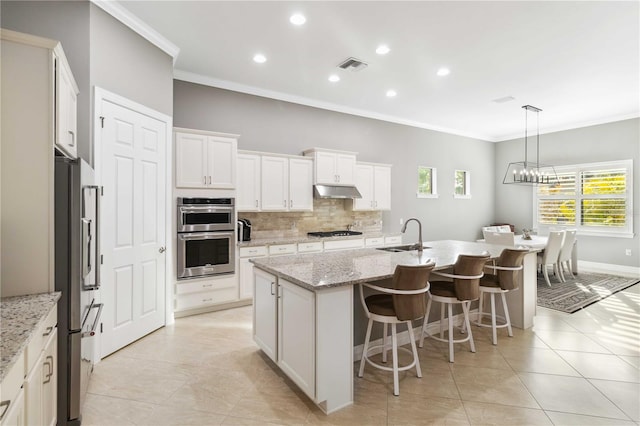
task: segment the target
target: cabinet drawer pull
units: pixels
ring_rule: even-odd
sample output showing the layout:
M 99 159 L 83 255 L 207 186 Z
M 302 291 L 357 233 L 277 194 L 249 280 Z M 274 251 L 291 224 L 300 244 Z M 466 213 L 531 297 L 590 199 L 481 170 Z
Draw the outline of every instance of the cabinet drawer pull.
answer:
M 10 405 L 11 401 L 12 400 L 7 400 L 0 402 L 0 408 L 4 408 L 4 409 L 0 415 L 0 419 L 1 421 L 4 417 Z
M 208 298 L 206 299 L 202 299 L 202 302 L 210 302 L 214 300 L 212 298 Z
M 202 287 L 204 288 L 213 287 L 213 284 L 209 283 L 210 284 L 203 284 Z
M 43 333 L 43 337 L 45 337 L 49 335 L 50 335 L 53 330 L 54 327 L 50 327 L 52 326 L 48 327 L 47 327 L 45 332 Z

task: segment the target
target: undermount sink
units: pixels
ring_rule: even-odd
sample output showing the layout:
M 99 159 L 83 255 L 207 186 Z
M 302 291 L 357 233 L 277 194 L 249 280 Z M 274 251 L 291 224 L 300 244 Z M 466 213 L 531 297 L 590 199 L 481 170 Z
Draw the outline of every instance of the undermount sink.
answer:
M 407 244 L 409 245 L 405 245 L 386 247 L 382 247 L 376 249 L 381 250 L 391 252 L 403 252 L 408 251 L 417 250 L 415 244 Z M 423 247 L 423 249 L 427 249 L 431 247 Z

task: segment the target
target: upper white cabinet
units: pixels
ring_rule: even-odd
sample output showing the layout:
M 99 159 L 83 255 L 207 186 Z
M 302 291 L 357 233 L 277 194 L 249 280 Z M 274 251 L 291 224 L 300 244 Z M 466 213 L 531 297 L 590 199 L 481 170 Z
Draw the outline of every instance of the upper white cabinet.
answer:
M 237 210 L 246 212 L 251 211 L 259 211 L 261 202 L 260 186 L 261 184 L 261 159 L 260 155 L 241 153 L 239 152 L 237 158 L 237 187 L 236 206 Z
M 236 179 L 237 135 L 200 131 L 187 129 L 175 128 L 176 170 L 176 187 L 185 188 L 201 188 L 232 189 L 236 188 Z
M 65 58 L 57 58 L 56 77 L 56 146 L 71 158 L 77 158 L 77 96 L 79 92 L 75 81 Z
M 0 72 L 2 92 L 0 112 L 2 151 L 0 162 L 1 199 L 0 203 L 3 228 L 13 232 L 3 232 L 1 242 L 1 276 L 3 297 L 54 291 L 54 239 L 53 228 L 54 206 L 54 146 L 69 157 L 76 157 L 77 149 L 76 114 L 76 97 L 78 90 L 60 43 L 56 41 L 2 29 L 0 33 Z M 38 207 L 34 209 L 33 200 L 38 200 Z
M 313 211 L 313 160 L 305 157 L 280 155 L 242 151 L 238 155 L 238 174 L 237 207 L 238 211 Z
M 355 178 L 356 153 L 350 152 L 327 150 L 316 148 L 304 151 L 303 155 L 314 157 L 314 184 L 341 185 L 355 185 Z
M 387 165 L 370 163 L 358 163 L 356 166 L 356 180 L 355 184 L 363 198 L 353 200 L 353 210 L 391 210 L 391 166 Z

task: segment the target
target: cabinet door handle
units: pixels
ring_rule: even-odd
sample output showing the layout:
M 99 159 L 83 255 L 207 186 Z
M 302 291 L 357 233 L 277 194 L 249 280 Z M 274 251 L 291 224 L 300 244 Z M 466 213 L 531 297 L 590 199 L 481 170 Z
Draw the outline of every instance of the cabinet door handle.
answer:
M 208 179 L 208 183 L 211 184 L 212 183 L 211 176 L 209 176 Z
M 274 284 L 276 283 L 272 282 L 270 284 L 271 287 L 270 290 L 271 295 L 275 295 L 274 290 Z
M 4 408 L 4 409 L 0 415 L 0 419 L 1 421 L 4 417 L 11 403 L 11 400 L 6 400 L 1 402 L 0 403 L 0 408 Z
M 207 183 L 207 176 L 203 176 L 204 179 L 203 184 L 206 185 Z
M 54 327 L 50 327 L 52 326 L 48 327 L 47 327 L 45 332 L 43 333 L 43 337 L 45 337 L 49 335 L 50 335 L 53 330 Z
M 256 198 L 255 203 L 255 207 L 258 208 L 258 201 Z
M 70 146 L 75 146 L 75 133 L 73 131 L 69 130 L 68 131 L 68 132 L 71 136 L 71 141 Z

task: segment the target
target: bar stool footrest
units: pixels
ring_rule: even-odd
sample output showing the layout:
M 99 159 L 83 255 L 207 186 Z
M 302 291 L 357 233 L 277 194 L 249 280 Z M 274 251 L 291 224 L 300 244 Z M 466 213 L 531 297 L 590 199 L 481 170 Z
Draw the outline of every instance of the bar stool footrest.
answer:
M 367 353 L 362 355 L 366 362 L 371 365 L 379 369 L 387 371 L 393 371 L 393 367 L 388 367 L 384 365 L 379 364 L 369 359 L 369 356 L 372 355 L 371 352 L 376 349 L 383 348 L 383 345 L 369 346 Z M 416 365 L 417 360 L 414 358 L 411 364 L 404 366 L 398 366 L 398 371 L 404 371 L 408 370 L 412 368 Z M 398 347 L 396 350 L 411 354 L 413 358 L 413 352 L 407 348 L 402 347 Z

